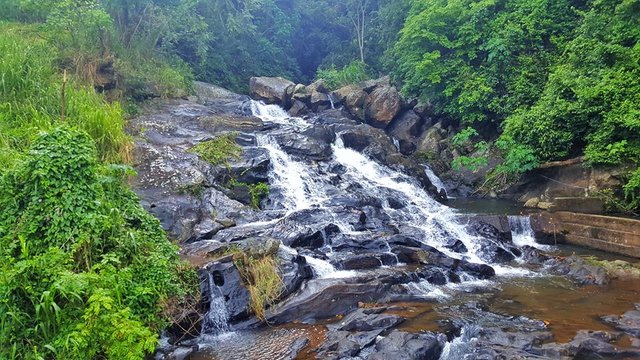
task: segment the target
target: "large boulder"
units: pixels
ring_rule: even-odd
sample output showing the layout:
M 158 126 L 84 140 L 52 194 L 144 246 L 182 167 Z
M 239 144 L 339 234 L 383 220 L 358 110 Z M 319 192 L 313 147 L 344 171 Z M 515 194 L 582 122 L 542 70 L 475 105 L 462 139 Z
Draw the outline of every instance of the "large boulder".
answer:
M 339 103 L 343 104 L 349 113 L 353 116 L 361 120 L 365 120 L 365 111 L 368 94 L 360 87 L 356 85 L 348 85 L 337 90 L 332 93 L 333 98 Z
M 250 93 L 252 97 L 270 103 L 287 106 L 293 93 L 294 88 L 296 84 L 286 79 L 279 77 L 252 77 L 250 80 Z
M 392 86 L 382 86 L 377 88 L 367 97 L 366 108 L 366 119 L 369 124 L 375 127 L 386 128 L 393 119 L 399 114 L 402 109 L 402 99 L 396 88 Z
M 398 141 L 399 149 L 404 155 L 408 155 L 414 152 L 416 148 L 416 140 L 422 132 L 423 122 L 422 118 L 417 113 L 412 110 L 408 110 L 391 123 L 387 129 L 388 134 Z

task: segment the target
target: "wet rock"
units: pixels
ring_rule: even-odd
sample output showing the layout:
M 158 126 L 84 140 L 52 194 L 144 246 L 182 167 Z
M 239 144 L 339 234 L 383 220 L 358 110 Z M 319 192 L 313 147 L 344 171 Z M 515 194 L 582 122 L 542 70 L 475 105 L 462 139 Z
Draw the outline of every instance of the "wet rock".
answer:
M 402 108 L 402 100 L 396 88 L 392 86 L 384 86 L 378 87 L 367 97 L 366 119 L 369 124 L 375 127 L 382 128 L 386 128 L 393 119 L 398 115 Z
M 250 80 L 250 93 L 252 97 L 269 103 L 287 106 L 293 92 L 295 85 L 293 82 L 280 77 L 252 77 Z
M 211 175 L 213 178 L 214 183 L 225 184 L 232 180 L 243 183 L 252 184 L 256 184 L 261 182 L 268 183 L 269 179 L 268 175 L 269 173 L 270 160 L 267 150 L 256 147 L 245 147 L 239 160 L 230 161 L 226 164 L 214 168 Z
M 291 107 L 288 111 L 288 113 L 292 116 L 297 117 L 301 117 L 309 113 L 310 110 L 303 101 L 297 100 L 293 100 L 292 106 Z
M 390 124 L 387 130 L 388 134 L 399 141 L 400 152 L 407 156 L 416 150 L 416 138 L 419 137 L 422 131 L 423 122 L 419 115 L 412 110 L 408 110 L 402 114 Z
M 378 268 L 385 265 L 391 265 L 397 263 L 395 255 L 385 253 L 381 254 L 370 254 L 348 255 L 332 261 L 335 267 L 344 270 L 361 270 Z
M 316 112 L 320 111 L 325 110 L 330 107 L 331 101 L 328 94 L 317 90 L 312 92 L 310 98 L 309 102 L 312 110 Z
M 240 320 L 249 316 L 250 308 L 250 297 L 249 292 L 244 286 L 242 282 L 242 278 L 233 261 L 233 257 L 229 256 L 208 265 L 204 268 L 200 270 L 201 286 L 202 301 L 204 309 L 209 309 L 209 304 L 216 295 L 212 293 L 212 289 L 218 289 L 224 298 L 230 322 L 234 322 Z
M 598 359 L 618 359 L 635 358 L 640 356 L 640 350 L 632 348 L 624 348 L 613 344 L 621 337 L 621 333 L 613 332 L 580 330 L 571 342 L 565 344 L 551 343 L 542 345 L 540 348 L 533 348 L 530 352 L 550 358 Z
M 331 145 L 335 139 L 335 134 L 329 129 L 322 127 L 313 127 L 301 133 L 283 132 L 285 133 L 274 134 L 277 141 L 284 151 L 289 154 L 311 160 L 321 161 L 330 159 L 332 154 Z
M 635 304 L 636 309 L 634 310 L 628 311 L 621 316 L 614 316 L 616 315 L 606 316 L 602 317 L 602 320 L 620 330 L 632 336 L 640 338 L 640 303 Z
M 280 261 L 279 271 L 283 282 L 284 290 L 280 297 L 283 299 L 287 297 L 299 289 L 303 283 L 313 277 L 313 271 L 307 262 L 305 257 L 298 255 L 294 255 L 288 252 L 280 250 L 278 254 Z
M 467 253 L 468 251 L 467 247 L 464 244 L 461 240 L 453 239 L 452 239 L 444 246 L 447 248 L 457 253 Z
M 160 220 L 161 224 L 170 237 L 180 242 L 185 242 L 194 239 L 194 228 L 201 218 L 200 211 L 201 201 L 192 196 L 186 195 L 166 195 L 154 188 L 149 189 L 138 190 L 138 194 L 143 198 L 142 205 L 152 214 Z
M 339 323 L 328 325 L 329 330 L 334 331 L 361 331 L 386 330 L 396 326 L 403 322 L 405 318 L 395 315 L 381 313 L 386 309 L 384 308 L 373 308 L 371 309 L 359 309 L 351 313 L 339 322 Z
M 556 259 L 551 262 L 550 269 L 554 272 L 568 276 L 580 284 L 585 285 L 591 284 L 600 285 L 604 285 L 608 283 L 610 279 L 605 269 L 599 266 L 590 264 L 580 257 L 574 255 L 564 259 Z
M 430 332 L 415 334 L 394 330 L 375 344 L 376 352 L 366 357 L 366 360 L 385 360 L 389 359 L 408 360 L 436 360 L 440 358 L 446 339 L 445 335 Z
M 332 331 L 327 334 L 327 340 L 318 348 L 318 356 L 323 359 L 342 359 L 356 356 L 364 348 L 374 343 L 377 337 L 383 330 L 373 330 L 375 331 L 361 332 L 337 331 Z

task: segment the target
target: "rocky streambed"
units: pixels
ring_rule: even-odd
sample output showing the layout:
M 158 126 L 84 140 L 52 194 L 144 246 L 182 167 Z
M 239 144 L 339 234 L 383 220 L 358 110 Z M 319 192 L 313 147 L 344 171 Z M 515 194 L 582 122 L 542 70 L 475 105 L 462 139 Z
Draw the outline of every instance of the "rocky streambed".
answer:
M 328 359 L 357 358 L 361 359 L 632 358 L 639 355 L 636 280 L 612 280 L 612 272 L 578 256 L 558 256 L 555 249 L 536 244 L 523 217 L 502 218 L 464 215 L 443 204 L 446 196 L 433 177 L 416 159 L 403 155 L 403 147 L 385 129 L 363 122 L 352 110 L 334 109 L 332 94 L 299 96 L 297 106 L 317 111 L 294 118 L 277 105 L 269 105 L 205 84 L 198 84 L 198 96 L 189 99 L 159 101 L 146 107 L 145 114 L 131 121 L 130 129 L 136 140 L 136 177 L 133 185 L 148 210 L 158 217 L 169 234 L 181 244 L 183 256 L 199 267 L 202 298 L 198 309 L 185 309 L 182 320 L 166 331 L 157 359 Z M 385 83 L 372 83 L 367 89 L 370 96 L 393 93 Z M 592 319 L 563 328 L 562 319 L 583 317 Z M 277 281 L 264 286 L 269 277 L 269 263 L 277 270 Z M 379 111 L 368 110 L 373 116 L 388 117 L 381 97 Z M 201 144 L 216 145 L 205 154 L 193 150 Z M 256 302 L 267 307 L 256 317 Z M 273 91 L 287 95 L 288 85 Z M 593 299 L 600 299 L 602 307 L 599 313 Z M 557 301 L 567 306 L 549 310 Z M 222 161 L 215 161 L 222 154 L 229 155 Z M 233 142 L 216 141 L 222 136 Z

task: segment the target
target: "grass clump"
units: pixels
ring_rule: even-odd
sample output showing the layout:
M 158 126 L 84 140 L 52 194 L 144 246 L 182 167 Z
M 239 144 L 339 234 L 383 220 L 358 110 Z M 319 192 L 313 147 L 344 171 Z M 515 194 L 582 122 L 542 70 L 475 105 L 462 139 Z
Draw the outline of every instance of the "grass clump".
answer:
M 197 289 L 197 276 L 179 260 L 176 247 L 169 242 L 159 222 L 142 208 L 136 195 L 126 187 L 124 179 L 130 171 L 125 166 L 103 165 L 99 162 L 94 143 L 84 131 L 64 125 L 36 136 L 30 149 L 12 171 L 0 176 L 0 359 L 142 359 L 156 349 L 159 330 L 166 326 L 169 320 L 161 304 L 179 302 L 192 295 L 188 289 Z
M 266 321 L 265 312 L 267 306 L 274 303 L 280 296 L 283 290 L 283 283 L 278 271 L 278 265 L 276 260 L 273 256 L 269 255 L 262 257 L 251 257 L 242 253 L 234 255 L 234 261 L 250 294 L 251 304 L 251 309 L 258 319 Z
M 229 161 L 239 159 L 242 153 L 242 148 L 234 141 L 238 134 L 234 133 L 227 133 L 210 140 L 199 143 L 190 149 L 189 152 L 196 154 L 206 161 L 214 165 L 221 165 L 223 164 L 228 165 Z

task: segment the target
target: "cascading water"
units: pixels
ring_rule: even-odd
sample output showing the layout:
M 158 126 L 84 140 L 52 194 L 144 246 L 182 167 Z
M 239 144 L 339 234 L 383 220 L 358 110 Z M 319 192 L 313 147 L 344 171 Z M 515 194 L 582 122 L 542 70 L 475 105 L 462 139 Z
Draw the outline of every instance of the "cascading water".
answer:
M 229 331 L 230 329 L 228 322 L 229 320 L 229 314 L 226 306 L 225 299 L 215 282 L 211 273 L 209 273 L 207 280 L 209 288 L 209 294 L 210 298 L 209 309 L 203 320 L 202 330 L 202 334 L 213 335 L 218 335 Z
M 341 176 L 341 184 L 355 184 L 350 188 L 362 190 L 348 190 L 332 185 L 326 174 L 317 170 L 313 163 L 295 160 L 282 149 L 273 135 L 268 133 L 258 136 L 258 145 L 268 151 L 271 161 L 270 186 L 277 191 L 272 191 L 272 202 L 289 214 L 311 208 L 322 209 L 330 214 L 332 223 L 338 225 L 342 233 L 353 235 L 358 233 L 342 221 L 341 217 L 327 204 L 336 193 L 342 196 L 351 196 L 347 191 L 359 191 L 367 196 L 385 200 L 383 204 L 383 210 L 395 227 L 416 229 L 421 233 L 423 242 L 454 258 L 463 258 L 470 262 L 483 264 L 487 262 L 480 255 L 482 250 L 480 238 L 469 233 L 465 223 L 461 222 L 457 213 L 433 199 L 413 178 L 380 164 L 359 152 L 345 147 L 339 133 L 332 147 L 333 161 L 347 170 Z M 253 114 L 266 122 L 280 125 L 280 131 L 302 131 L 314 125 L 309 120 L 290 116 L 278 106 L 252 102 Z M 309 260 L 319 277 L 326 277 L 333 272 L 333 265 L 324 260 L 314 258 Z M 463 255 L 449 249 L 446 242 L 452 238 L 460 240 L 469 251 Z M 508 274 L 512 269 L 508 267 L 494 266 L 499 274 Z M 387 199 L 391 199 L 404 205 L 400 208 L 392 206 Z M 328 257 L 333 256 L 331 246 L 327 245 Z M 390 245 L 385 247 L 390 251 Z
M 434 172 L 430 166 L 426 165 L 425 166 L 425 173 L 431 182 L 438 190 L 439 191 L 444 190 L 446 194 L 447 192 L 448 194 L 446 187 L 442 181 Z
M 543 250 L 547 250 L 550 248 L 549 246 L 541 245 L 537 243 L 535 238 L 535 234 L 532 228 L 530 218 L 529 216 L 509 216 L 508 219 L 512 235 L 513 243 L 520 247 L 527 246 L 537 248 Z

